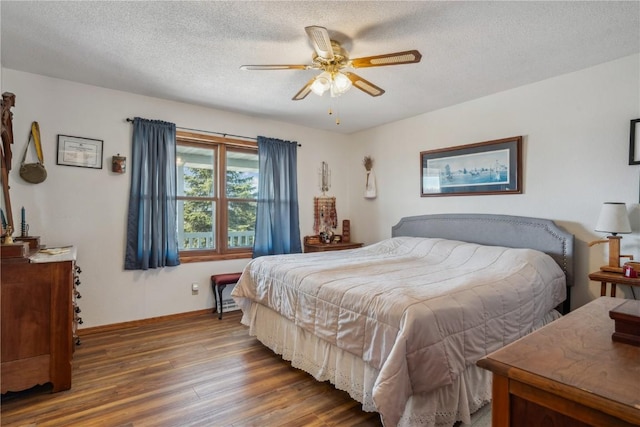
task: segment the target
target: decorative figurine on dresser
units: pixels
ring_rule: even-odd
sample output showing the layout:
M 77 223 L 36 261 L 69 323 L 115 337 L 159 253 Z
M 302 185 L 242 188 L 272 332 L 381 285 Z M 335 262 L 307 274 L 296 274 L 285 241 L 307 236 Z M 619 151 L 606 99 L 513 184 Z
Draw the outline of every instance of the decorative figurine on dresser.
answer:
M 71 367 L 74 345 L 79 343 L 76 332 L 76 324 L 81 322 L 76 299 L 80 297 L 76 287 L 80 282 L 78 276 L 80 269 L 75 265 L 76 249 L 72 246 L 42 249 L 38 237 L 26 235 L 27 227 L 23 208 L 22 213 L 21 236 L 15 238 L 12 245 L 3 244 L 0 271 L 1 340 L 0 345 L 0 363 L 1 393 L 20 391 L 39 385 L 51 383 L 53 393 L 71 388 Z M 20 246 L 20 251 L 4 251 L 9 246 Z

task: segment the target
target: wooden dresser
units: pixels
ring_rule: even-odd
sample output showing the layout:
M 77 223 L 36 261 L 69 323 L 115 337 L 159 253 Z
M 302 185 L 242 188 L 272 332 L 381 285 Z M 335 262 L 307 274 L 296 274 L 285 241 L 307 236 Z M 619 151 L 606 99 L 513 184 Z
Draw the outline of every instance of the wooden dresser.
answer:
M 545 426 L 549 427 L 572 426 L 598 426 L 607 427 L 640 425 L 640 347 L 613 341 L 614 321 L 609 316 L 609 311 L 626 301 L 622 299 L 601 297 L 558 320 L 480 360 L 478 365 L 493 372 L 492 426 L 497 427 Z
M 73 328 L 75 315 L 74 308 L 74 286 L 75 250 L 69 250 L 67 254 L 51 256 L 36 256 L 24 262 L 3 259 L 0 271 L 1 334 L 0 383 L 2 393 L 27 389 L 39 384 L 52 383 L 54 392 L 71 388 L 72 358 L 74 345 Z

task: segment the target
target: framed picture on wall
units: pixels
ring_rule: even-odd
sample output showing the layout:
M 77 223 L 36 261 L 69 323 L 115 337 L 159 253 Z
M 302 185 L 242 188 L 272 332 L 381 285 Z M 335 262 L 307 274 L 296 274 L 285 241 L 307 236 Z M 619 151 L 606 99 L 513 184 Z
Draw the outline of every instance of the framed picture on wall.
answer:
M 89 168 L 102 169 L 102 159 L 103 141 L 101 140 L 63 135 L 58 135 L 58 147 L 57 164 L 61 165 L 81 167 Z
M 630 142 L 629 161 L 629 165 L 633 165 L 640 164 L 640 119 L 630 120 Z
M 513 194 L 522 193 L 522 136 L 508 138 L 421 152 L 420 156 L 421 178 L 420 186 L 422 197 L 433 196 L 468 195 Z

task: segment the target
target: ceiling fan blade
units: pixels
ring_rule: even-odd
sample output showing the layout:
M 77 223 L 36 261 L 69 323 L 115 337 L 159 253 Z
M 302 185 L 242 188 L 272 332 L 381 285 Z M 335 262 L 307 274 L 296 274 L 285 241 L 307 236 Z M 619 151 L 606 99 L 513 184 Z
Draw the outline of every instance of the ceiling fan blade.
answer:
M 327 29 L 323 27 L 317 26 L 307 26 L 305 30 L 309 38 L 318 57 L 322 58 L 326 60 L 334 60 L 334 55 L 333 50 Z
M 294 100 L 301 100 L 305 98 L 311 91 L 311 86 L 315 80 L 315 77 L 314 77 L 306 83 L 304 87 L 291 99 Z
M 349 72 L 343 72 L 350 80 L 352 82 L 353 86 L 374 97 L 379 96 L 385 93 L 383 89 L 377 86 L 357 75 L 353 73 Z
M 311 68 L 307 65 L 243 65 L 239 68 L 242 70 L 283 70 L 292 69 L 301 70 L 305 70 Z
M 399 52 L 381 55 L 365 57 L 353 59 L 350 62 L 352 67 L 357 68 L 372 67 L 405 64 L 416 63 L 420 62 L 422 55 L 416 50 L 411 50 L 407 51 Z

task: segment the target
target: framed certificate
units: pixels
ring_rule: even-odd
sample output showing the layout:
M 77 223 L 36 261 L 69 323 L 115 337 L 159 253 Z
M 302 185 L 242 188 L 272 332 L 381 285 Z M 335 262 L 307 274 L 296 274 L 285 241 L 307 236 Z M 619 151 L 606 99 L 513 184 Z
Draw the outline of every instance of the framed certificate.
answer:
M 58 147 L 57 164 L 61 165 L 81 167 L 89 168 L 102 169 L 103 145 L 103 141 L 101 140 L 63 135 L 58 135 Z

